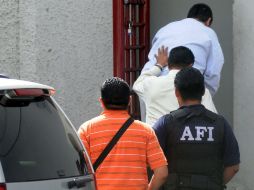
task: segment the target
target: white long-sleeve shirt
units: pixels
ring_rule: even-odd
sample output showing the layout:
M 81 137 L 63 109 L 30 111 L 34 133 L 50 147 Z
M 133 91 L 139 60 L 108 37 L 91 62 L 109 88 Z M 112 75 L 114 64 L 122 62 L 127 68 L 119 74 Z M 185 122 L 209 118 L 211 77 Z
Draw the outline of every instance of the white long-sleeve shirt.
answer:
M 223 53 L 216 34 L 211 28 L 204 25 L 203 23 L 191 18 L 187 18 L 182 20 L 170 23 L 159 30 L 155 36 L 152 42 L 152 47 L 150 51 L 148 56 L 149 60 L 145 65 L 142 71 L 149 70 L 152 66 L 156 64 L 156 60 L 154 56 L 158 52 L 158 48 L 159 48 L 163 45 L 168 48 L 169 52 L 173 48 L 179 46 L 184 46 L 189 48 L 193 53 L 195 57 L 195 62 L 193 66 L 194 67 L 200 70 L 203 75 L 204 73 L 205 82 L 206 86 L 209 90 L 213 97 L 219 87 L 220 79 L 220 75 L 224 62 L 224 58 Z M 166 67 L 160 75 L 164 75 L 168 73 L 168 69 Z
M 179 108 L 179 105 L 176 98 L 175 93 L 174 80 L 176 75 L 179 70 L 170 70 L 168 74 L 164 76 L 158 77 L 161 73 L 161 71 L 157 66 L 153 66 L 150 70 L 144 71 L 135 82 L 133 86 L 133 89 L 138 95 L 145 103 L 146 107 L 146 120 L 145 122 L 152 126 L 160 117 L 173 111 Z M 206 89 L 204 96 L 202 98 L 202 104 L 208 109 L 213 112 L 218 113 L 215 107 L 211 96 L 209 90 Z

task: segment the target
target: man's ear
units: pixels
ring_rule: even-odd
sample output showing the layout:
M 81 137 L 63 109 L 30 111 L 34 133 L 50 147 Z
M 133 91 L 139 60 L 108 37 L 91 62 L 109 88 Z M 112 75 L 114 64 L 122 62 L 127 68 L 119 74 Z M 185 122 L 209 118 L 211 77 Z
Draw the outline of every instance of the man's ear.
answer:
M 205 25 L 208 27 L 210 27 L 212 22 L 212 18 L 210 16 L 207 20 L 206 22 L 205 20 Z
M 175 95 L 177 98 L 177 100 L 180 96 L 180 93 L 178 89 L 176 87 L 175 89 Z
M 183 103 L 181 95 L 178 89 L 176 87 L 175 90 L 175 95 L 177 99 L 179 106 L 182 106 Z
M 101 106 L 105 111 L 106 108 L 103 101 L 101 97 L 100 96 L 99 101 Z

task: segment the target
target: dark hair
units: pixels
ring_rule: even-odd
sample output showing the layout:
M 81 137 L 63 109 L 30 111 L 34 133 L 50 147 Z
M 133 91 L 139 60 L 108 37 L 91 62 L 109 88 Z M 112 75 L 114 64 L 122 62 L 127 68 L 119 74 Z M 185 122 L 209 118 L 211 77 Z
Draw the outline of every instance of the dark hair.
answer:
M 128 108 L 129 99 L 130 93 L 130 89 L 128 84 L 122 79 L 117 77 L 113 77 L 108 79 L 102 84 L 101 91 L 101 97 L 104 104 L 107 109 L 122 110 L 124 110 Z
M 211 22 L 210 24 L 212 23 L 213 19 L 213 14 L 211 8 L 207 5 L 203 3 L 200 3 L 193 5 L 190 9 L 188 13 L 187 18 L 195 18 L 202 22 L 206 22 L 209 18 L 211 18 Z
M 204 78 L 200 71 L 199 70 L 192 67 L 188 67 L 179 71 L 176 76 L 174 81 L 175 87 L 180 93 L 181 96 L 183 100 L 199 100 L 201 101 L 205 91 Z
M 180 46 L 173 48 L 170 52 L 168 60 L 168 66 L 170 67 L 174 67 L 183 68 L 189 66 L 194 63 L 194 56 L 192 52 L 189 48 L 183 46 Z

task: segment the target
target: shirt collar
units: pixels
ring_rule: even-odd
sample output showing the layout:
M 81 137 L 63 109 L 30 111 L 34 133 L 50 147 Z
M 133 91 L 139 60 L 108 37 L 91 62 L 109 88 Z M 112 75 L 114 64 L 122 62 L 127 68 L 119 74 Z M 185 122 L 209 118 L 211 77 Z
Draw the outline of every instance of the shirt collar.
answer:
M 100 114 L 106 117 L 111 117 L 115 118 L 124 117 L 129 117 L 128 111 L 126 110 L 110 110 L 106 109 Z
M 175 77 L 176 75 L 180 70 L 176 69 L 173 69 L 169 70 L 169 71 L 167 75 L 170 77 Z
M 193 109 L 206 108 L 201 104 L 194 104 L 196 105 L 182 106 L 178 109 L 190 108 L 191 110 L 193 107 Z
M 194 23 L 199 24 L 203 26 L 206 26 L 204 23 L 194 18 L 186 18 L 186 20 L 192 21 Z

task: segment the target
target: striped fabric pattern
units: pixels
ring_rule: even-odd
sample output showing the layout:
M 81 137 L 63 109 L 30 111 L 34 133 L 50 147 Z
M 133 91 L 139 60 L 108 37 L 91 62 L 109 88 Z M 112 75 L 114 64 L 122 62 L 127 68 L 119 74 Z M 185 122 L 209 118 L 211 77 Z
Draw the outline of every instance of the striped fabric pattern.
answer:
M 142 122 L 135 120 L 133 124 L 126 131 L 115 146 L 96 171 L 96 177 L 98 188 L 100 190 L 104 190 L 108 189 L 112 190 L 117 189 L 117 190 L 126 189 L 147 189 L 148 182 L 147 177 L 147 166 L 149 166 L 153 169 L 167 165 L 166 159 L 161 149 L 156 136 L 152 128 Z M 78 133 L 90 156 L 93 164 L 94 163 L 105 147 L 113 137 L 122 125 L 129 117 L 127 111 L 118 111 L 106 110 L 99 116 L 84 123 L 79 129 Z

